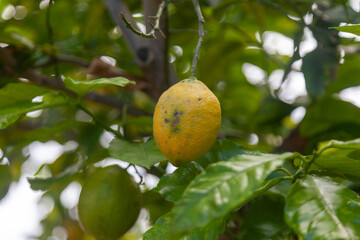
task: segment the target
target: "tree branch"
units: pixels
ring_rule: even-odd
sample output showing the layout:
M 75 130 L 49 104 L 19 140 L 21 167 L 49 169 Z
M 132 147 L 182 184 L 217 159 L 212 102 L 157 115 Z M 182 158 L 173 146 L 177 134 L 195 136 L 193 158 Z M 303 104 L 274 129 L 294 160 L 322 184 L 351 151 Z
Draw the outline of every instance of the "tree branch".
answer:
M 85 68 L 89 67 L 90 63 L 89 62 L 72 56 L 64 55 L 59 55 L 56 57 L 56 61 L 54 58 L 50 58 L 49 60 L 45 62 L 34 66 L 34 68 L 40 68 L 48 66 L 54 64 L 58 62 L 62 62 L 74 64 L 78 65 Z
M 161 94 L 161 93 L 171 85 L 177 82 L 177 78 L 168 61 L 167 50 L 168 46 L 167 41 L 168 38 L 158 37 L 156 39 L 152 38 L 145 38 L 138 35 L 128 28 L 125 23 L 120 17 L 121 13 L 132 26 L 136 26 L 129 9 L 124 0 L 103 0 L 107 7 L 109 12 L 115 23 L 119 26 L 122 31 L 124 39 L 135 58 L 137 64 L 141 70 L 146 81 L 152 85 L 154 90 L 152 92 L 151 96 L 156 100 Z M 159 10 L 159 5 L 163 2 L 160 0 L 143 0 L 143 8 L 144 16 L 155 16 L 162 11 L 158 26 L 160 30 L 155 33 L 160 32 L 167 33 L 167 15 L 166 8 Z M 151 25 L 154 27 L 158 24 L 151 22 L 149 28 Z
M 123 36 L 132 53 L 136 56 L 136 53 L 139 48 L 143 45 L 144 39 L 139 36 L 134 34 L 131 30 L 127 28 L 125 23 L 121 20 L 120 15 L 122 13 L 125 15 L 123 16 L 127 18 L 132 25 L 134 25 L 133 18 L 132 20 L 132 15 L 126 3 L 122 0 L 103 0 L 113 20 L 120 28 L 123 34 Z
M 124 22 L 127 28 L 128 28 L 134 33 L 142 37 L 149 38 L 156 38 L 156 34 L 155 36 L 156 31 L 159 31 L 165 39 L 166 36 L 162 33 L 162 32 L 160 28 L 160 19 L 162 14 L 164 10 L 167 6 L 167 3 L 165 2 L 161 2 L 161 3 L 159 6 L 156 16 L 152 17 L 155 19 L 155 24 L 153 25 L 149 20 L 149 24 L 152 26 L 152 30 L 148 33 L 144 33 L 140 31 L 133 27 L 129 21 L 126 18 L 123 12 L 120 13 L 120 17 Z
M 194 77 L 196 72 L 196 67 L 200 52 L 201 45 L 205 34 L 204 30 L 204 26 L 205 20 L 203 16 L 202 15 L 200 7 L 198 0 L 193 0 L 194 7 L 199 21 L 199 37 L 197 45 L 195 51 L 192 63 L 191 74 L 192 77 Z
M 54 6 L 54 1 L 52 0 L 50 0 L 49 3 L 46 13 L 46 27 L 48 32 L 49 44 L 54 48 L 54 42 L 53 29 L 50 20 L 50 13 L 52 6 L 53 4 Z M 54 67 L 55 74 L 58 78 L 59 76 L 59 69 L 58 67 L 56 55 L 54 49 L 52 49 L 51 52 L 50 58 L 51 57 L 55 64 Z
M 12 54 L 11 51 L 6 48 L 0 48 L 0 60 L 3 64 L 3 69 L 6 74 L 19 78 L 23 78 L 39 86 L 45 87 L 51 89 L 62 92 L 72 97 L 77 97 L 77 94 L 70 90 L 66 88 L 63 82 L 60 78 L 47 76 L 40 73 L 33 69 L 28 69 L 24 71 L 19 72 L 19 68 L 17 64 L 17 61 Z M 82 97 L 83 99 L 108 106 L 117 109 L 122 110 L 125 105 L 129 105 L 130 104 L 122 100 L 109 95 L 101 94 L 95 92 L 91 92 Z M 152 113 L 142 110 L 135 108 L 132 106 L 128 106 L 128 112 L 133 115 L 138 116 L 144 116 L 142 115 L 151 116 Z

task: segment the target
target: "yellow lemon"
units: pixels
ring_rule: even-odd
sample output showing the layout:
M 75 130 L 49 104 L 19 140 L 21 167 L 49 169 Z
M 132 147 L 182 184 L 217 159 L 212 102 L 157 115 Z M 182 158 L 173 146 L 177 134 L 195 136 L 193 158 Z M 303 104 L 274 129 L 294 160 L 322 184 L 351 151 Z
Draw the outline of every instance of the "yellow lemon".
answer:
M 97 168 L 89 177 L 83 186 L 80 194 L 78 206 L 78 214 L 81 227 L 92 236 L 99 240 L 112 240 L 117 239 L 128 231 L 134 224 L 138 217 L 141 207 L 141 193 L 139 188 L 127 171 L 116 165 L 112 165 L 104 168 Z
M 205 84 L 198 80 L 194 79 L 185 79 L 174 85 L 162 94 L 155 108 L 153 126 L 154 135 L 156 143 L 160 150 L 168 159 L 173 165 L 178 166 L 185 162 L 193 161 L 198 159 L 208 152 L 214 143 L 219 133 L 221 122 L 221 111 L 220 104 L 217 98 Z

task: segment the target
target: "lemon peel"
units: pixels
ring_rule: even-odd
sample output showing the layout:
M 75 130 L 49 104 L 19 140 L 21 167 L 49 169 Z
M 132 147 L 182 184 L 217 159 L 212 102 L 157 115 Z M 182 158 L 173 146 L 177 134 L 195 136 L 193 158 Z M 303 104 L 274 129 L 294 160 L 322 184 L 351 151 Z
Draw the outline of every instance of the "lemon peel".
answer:
M 168 159 L 173 165 L 178 166 L 185 162 L 193 161 L 198 159 L 211 149 L 211 147 L 215 142 L 219 132 L 221 123 L 221 109 L 220 104 L 217 98 L 205 84 L 197 79 L 192 78 L 183 80 L 179 82 L 171 87 L 161 95 L 155 109 L 153 120 L 153 127 L 154 137 L 157 145 L 160 150 Z

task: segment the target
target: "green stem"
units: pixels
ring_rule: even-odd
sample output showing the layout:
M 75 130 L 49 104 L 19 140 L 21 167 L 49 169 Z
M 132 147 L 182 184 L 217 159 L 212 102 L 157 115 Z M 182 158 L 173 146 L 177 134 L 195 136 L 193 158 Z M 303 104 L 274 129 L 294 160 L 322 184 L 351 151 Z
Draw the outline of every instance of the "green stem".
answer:
M 304 176 L 305 173 L 303 169 L 299 169 L 293 177 L 292 182 L 293 183 L 299 178 Z
M 88 109 L 84 106 L 79 103 L 77 103 L 76 106 L 80 109 L 86 113 L 90 116 L 91 116 L 94 122 L 105 129 L 107 131 L 112 133 L 117 137 L 120 139 L 123 139 L 123 136 L 117 131 L 108 126 L 108 124 L 107 124 L 103 121 L 97 117 Z
M 291 176 L 285 176 L 277 178 L 268 181 L 265 185 L 256 190 L 254 195 L 257 196 L 265 192 L 270 189 L 277 184 L 285 180 L 291 180 L 294 178 Z
M 320 155 L 325 151 L 330 148 L 336 147 L 338 146 L 335 141 L 330 141 L 327 145 L 323 147 L 318 151 L 314 153 L 310 161 L 305 165 L 304 172 L 307 173 L 311 166 Z
M 283 168 L 279 168 L 274 171 L 280 171 L 285 173 L 286 174 L 288 175 L 286 176 L 292 176 L 292 175 L 287 169 Z
M 299 153 L 295 152 L 293 153 L 289 156 L 286 159 L 286 160 L 299 159 L 305 167 L 306 164 L 308 164 L 308 159 Z

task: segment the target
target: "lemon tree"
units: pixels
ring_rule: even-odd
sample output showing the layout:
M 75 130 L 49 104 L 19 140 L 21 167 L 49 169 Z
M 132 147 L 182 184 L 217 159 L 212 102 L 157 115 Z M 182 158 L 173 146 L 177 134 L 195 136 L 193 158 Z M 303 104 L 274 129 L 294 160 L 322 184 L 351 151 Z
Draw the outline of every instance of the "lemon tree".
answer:
M 176 84 L 163 93 L 157 103 L 154 114 L 154 123 L 153 128 L 155 140 L 160 150 L 168 159 L 173 165 L 178 166 L 185 162 L 196 160 L 208 152 L 211 147 L 214 143 L 218 135 L 221 124 L 221 111 L 220 104 L 216 96 L 208 89 L 204 83 L 196 79 L 185 79 Z
M 243 0 L 145 0 L 141 1 L 119 0 L 28 1 L 0 0 L 0 209 L 7 209 L 14 213 L 11 218 L 24 220 L 24 226 L 8 220 L 9 216 L 0 212 L 0 239 L 20 239 L 28 220 L 33 230 L 21 238 L 85 240 L 95 239 L 138 240 L 250 240 L 296 240 L 301 239 L 324 240 L 360 240 L 360 230 L 360 88 L 360 45 L 356 36 L 360 34 L 359 0 L 340 1 L 276 0 L 247 1 Z M 40 205 L 47 210 L 40 221 L 32 214 L 7 208 L 7 203 L 24 203 L 29 199 L 15 199 L 25 176 L 32 189 L 43 193 Z M 121 166 L 98 168 L 110 164 Z

